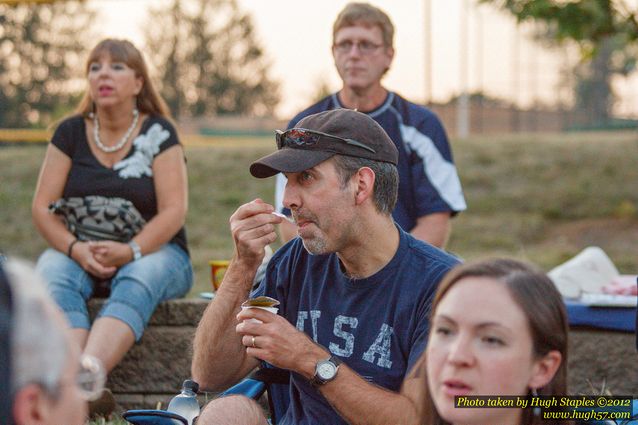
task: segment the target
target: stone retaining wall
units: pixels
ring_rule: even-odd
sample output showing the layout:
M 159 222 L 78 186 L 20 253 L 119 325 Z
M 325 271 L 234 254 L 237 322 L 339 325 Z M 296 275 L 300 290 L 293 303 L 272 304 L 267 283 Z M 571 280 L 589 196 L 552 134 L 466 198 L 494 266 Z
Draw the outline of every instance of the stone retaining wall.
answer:
M 121 410 L 137 408 L 156 408 L 159 402 L 164 410 L 171 398 L 180 390 L 182 381 L 190 376 L 190 362 L 192 354 L 192 340 L 195 328 L 208 302 L 200 299 L 186 299 L 166 302 L 160 305 L 151 320 L 150 325 L 140 342 L 133 347 L 119 366 L 110 374 L 107 385 L 113 392 Z M 635 346 L 634 334 L 580 328 L 570 330 L 569 364 L 569 386 L 571 394 L 592 394 L 588 381 L 599 391 L 604 383 L 614 395 L 638 395 L 638 357 Z M 94 315 L 104 300 L 92 300 L 89 305 Z
M 190 378 L 190 366 L 192 354 L 192 341 L 195 329 L 209 301 L 201 299 L 179 299 L 160 304 L 151 319 L 148 327 L 139 343 L 135 344 L 123 360 L 111 373 L 108 378 L 107 386 L 113 392 L 121 410 L 140 408 L 157 408 L 158 402 L 162 403 L 161 408 L 165 409 L 171 398 L 180 391 L 183 380 Z M 90 301 L 89 307 L 93 317 L 105 300 L 95 299 Z
M 568 376 L 569 390 L 571 394 L 593 394 L 588 380 L 598 392 L 604 386 L 614 395 L 632 395 L 638 399 L 638 355 L 636 348 L 635 336 L 633 333 L 606 331 L 594 329 L 572 328 L 569 335 L 570 343 L 568 354 Z

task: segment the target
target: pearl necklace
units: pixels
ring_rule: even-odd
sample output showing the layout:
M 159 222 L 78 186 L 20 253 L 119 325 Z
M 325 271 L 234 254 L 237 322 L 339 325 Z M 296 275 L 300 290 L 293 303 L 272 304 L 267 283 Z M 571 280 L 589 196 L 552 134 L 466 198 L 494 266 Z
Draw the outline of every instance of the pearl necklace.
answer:
M 136 107 L 133 111 L 133 121 L 131 125 L 126 132 L 122 138 L 116 145 L 112 146 L 107 146 L 102 143 L 100 139 L 99 132 L 99 123 L 97 113 L 93 113 L 93 120 L 94 128 L 93 134 L 95 143 L 97 147 L 101 150 L 106 153 L 110 153 L 115 152 L 123 148 L 128 141 L 131 135 L 135 129 L 137 125 L 139 116 L 139 112 Z

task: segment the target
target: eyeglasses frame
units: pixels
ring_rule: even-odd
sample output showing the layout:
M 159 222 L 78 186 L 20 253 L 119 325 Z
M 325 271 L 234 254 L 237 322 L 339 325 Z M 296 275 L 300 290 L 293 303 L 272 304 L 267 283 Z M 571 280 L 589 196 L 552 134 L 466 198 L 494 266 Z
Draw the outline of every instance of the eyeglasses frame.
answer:
M 56 399 L 59 395 L 59 391 L 61 386 L 71 385 L 75 386 L 77 390 L 85 401 L 94 401 L 100 397 L 104 389 L 106 381 L 106 372 L 100 360 L 92 355 L 82 354 L 79 360 L 80 368 L 77 372 L 76 378 L 72 381 L 67 382 L 63 381 L 58 382 L 56 389 L 52 391 L 46 388 L 43 389 Z M 91 391 L 85 389 L 82 385 L 90 382 L 95 382 L 95 389 Z M 87 380 L 87 374 L 91 376 Z
M 332 47 L 337 53 L 342 54 L 347 54 L 351 52 L 354 46 L 363 56 L 371 56 L 381 48 L 385 47 L 385 44 L 378 44 L 370 42 L 365 40 L 359 41 L 344 40 L 338 43 L 334 43 Z M 361 45 L 365 43 L 372 46 L 370 50 L 363 49 Z M 350 46 L 346 51 L 345 44 L 350 44 Z

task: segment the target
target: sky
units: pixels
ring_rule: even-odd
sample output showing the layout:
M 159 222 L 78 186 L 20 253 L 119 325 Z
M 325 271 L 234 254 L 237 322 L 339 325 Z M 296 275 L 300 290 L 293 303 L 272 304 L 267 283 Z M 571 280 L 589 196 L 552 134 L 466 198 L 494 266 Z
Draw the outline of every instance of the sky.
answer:
M 390 70 L 384 79 L 384 85 L 415 102 L 435 101 L 442 102 L 461 92 L 464 87 L 471 91 L 482 90 L 491 95 L 510 99 L 525 107 L 535 103 L 560 103 L 570 94 L 560 83 L 562 78 L 560 70 L 576 58 L 576 54 L 562 49 L 549 49 L 529 41 L 530 25 L 516 26 L 512 18 L 496 11 L 489 5 L 477 5 L 475 0 L 430 0 L 431 51 L 426 50 L 426 0 L 373 0 L 372 4 L 382 9 L 389 15 L 395 26 L 395 58 Z M 332 43 L 332 23 L 349 0 L 237 0 L 241 8 L 252 16 L 256 31 L 271 65 L 271 76 L 281 83 L 282 101 L 275 114 L 286 120 L 310 104 L 322 80 L 334 91 L 340 89 L 340 81 L 335 69 L 330 47 Z M 90 0 L 89 4 L 98 11 L 99 32 L 103 35 L 129 39 L 142 48 L 144 44 L 141 28 L 147 23 L 147 7 L 171 0 Z M 617 82 L 626 99 L 617 106 L 618 112 L 638 114 L 634 100 L 638 97 L 638 77 Z

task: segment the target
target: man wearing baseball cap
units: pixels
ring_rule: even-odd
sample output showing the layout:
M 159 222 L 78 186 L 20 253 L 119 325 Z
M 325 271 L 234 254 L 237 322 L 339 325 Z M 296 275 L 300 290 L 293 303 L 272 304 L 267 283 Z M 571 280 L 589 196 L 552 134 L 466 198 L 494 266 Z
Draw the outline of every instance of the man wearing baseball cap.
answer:
M 291 129 L 276 134 L 277 151 L 254 162 L 249 169 L 253 177 L 264 178 L 282 172 L 288 178 L 283 201 L 297 224 L 299 236 L 280 249 L 268 264 L 265 278 L 251 296 L 266 295 L 280 301 L 278 314 L 258 309 L 239 310 L 240 305 L 249 295 L 254 275 L 263 257 L 264 247 L 276 240 L 275 226 L 283 219 L 273 214 L 274 207 L 258 199 L 239 207 L 229 221 L 235 244 L 235 253 L 222 284 L 199 324 L 194 343 L 193 376 L 205 389 L 221 390 L 237 381 L 263 362 L 292 372 L 287 390 L 290 401 L 287 406 L 279 393 L 270 394 L 278 411 L 277 424 L 359 423 L 372 424 L 405 423 L 415 413 L 411 402 L 398 393 L 404 376 L 423 351 L 427 336 L 427 313 L 435 287 L 446 272 L 458 262 L 455 258 L 414 238 L 397 226 L 391 215 L 397 196 L 397 149 L 380 125 L 367 115 L 347 109 L 337 109 L 308 116 Z M 223 411 L 235 419 L 240 413 L 223 399 L 217 399 L 205 408 L 200 418 L 200 424 L 207 424 L 215 412 Z

